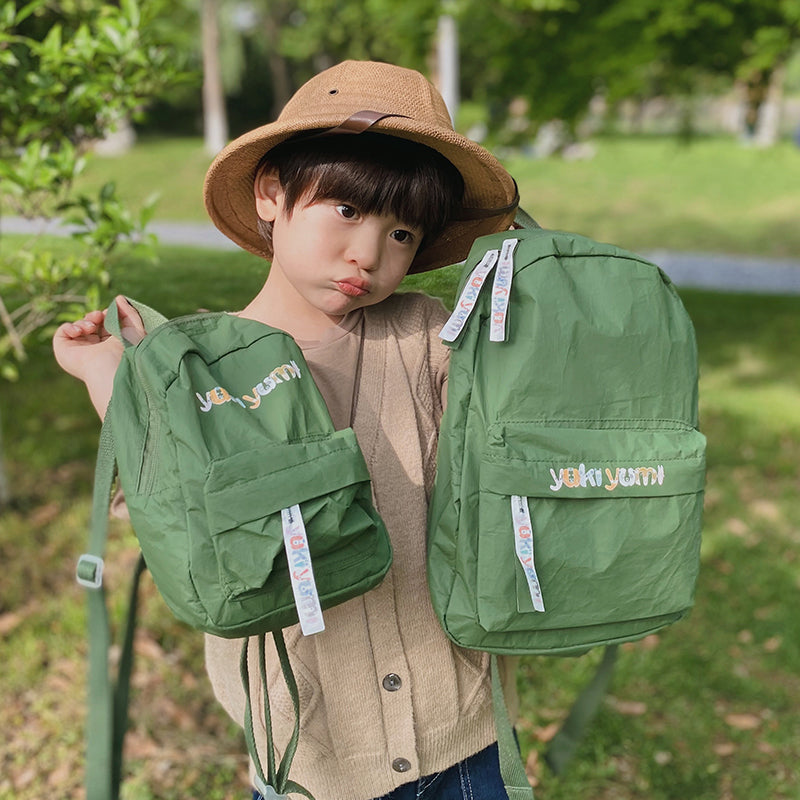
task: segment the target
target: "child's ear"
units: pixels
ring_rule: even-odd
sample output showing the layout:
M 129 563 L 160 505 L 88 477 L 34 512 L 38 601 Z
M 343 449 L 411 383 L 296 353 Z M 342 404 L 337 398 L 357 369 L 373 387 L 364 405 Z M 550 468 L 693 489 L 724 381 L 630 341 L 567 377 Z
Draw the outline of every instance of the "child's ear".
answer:
M 256 175 L 254 185 L 255 203 L 258 216 L 266 222 L 274 222 L 278 213 L 279 199 L 282 195 L 282 191 L 277 170 L 269 167 L 262 167 Z

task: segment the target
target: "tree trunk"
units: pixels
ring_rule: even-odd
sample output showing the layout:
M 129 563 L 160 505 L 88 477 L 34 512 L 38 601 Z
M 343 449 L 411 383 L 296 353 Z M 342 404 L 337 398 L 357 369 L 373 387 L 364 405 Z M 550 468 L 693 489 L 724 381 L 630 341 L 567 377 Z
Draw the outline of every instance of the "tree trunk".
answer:
M 784 67 L 780 66 L 773 70 L 754 74 L 744 85 L 743 141 L 763 147 L 768 147 L 777 143 L 780 132 L 780 115 L 783 92 Z
M 455 124 L 460 101 L 459 82 L 459 49 L 457 24 L 454 17 L 447 15 L 443 15 L 438 18 L 437 35 L 437 61 L 438 87 L 450 113 L 451 119 Z
M 765 99 L 761 106 L 755 140 L 756 144 L 764 147 L 773 146 L 778 142 L 780 134 L 780 119 L 783 96 L 783 89 L 785 70 L 781 65 L 772 71 Z
M 275 119 L 293 94 L 292 82 L 287 61 L 280 53 L 280 22 L 276 17 L 279 12 L 274 11 L 268 11 L 265 17 L 263 26 L 268 52 L 268 59 L 273 91 L 273 106 L 271 110 L 271 117 Z
M 202 0 L 201 20 L 203 67 L 203 112 L 205 149 L 211 155 L 216 155 L 225 145 L 228 138 L 228 127 L 219 50 L 219 27 L 218 0 Z

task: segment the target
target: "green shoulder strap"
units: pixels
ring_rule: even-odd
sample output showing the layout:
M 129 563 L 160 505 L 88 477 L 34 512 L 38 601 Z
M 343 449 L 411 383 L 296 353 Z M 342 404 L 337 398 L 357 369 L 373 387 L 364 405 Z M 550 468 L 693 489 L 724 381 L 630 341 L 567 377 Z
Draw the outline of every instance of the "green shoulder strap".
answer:
M 103 559 L 107 537 L 109 505 L 114 474 L 114 451 L 110 427 L 104 425 L 101 435 L 95 479 L 89 551 L 79 558 L 76 577 L 79 583 L 87 588 L 89 643 L 89 666 L 88 685 L 89 707 L 86 724 L 87 750 L 86 780 L 87 784 L 87 800 L 115 800 L 118 796 L 121 777 L 122 742 L 127 724 L 128 689 L 132 665 L 138 582 L 145 565 L 141 555 L 133 576 L 127 618 L 118 671 L 118 680 L 115 688 L 110 675 L 108 653 L 112 643 L 103 582 Z
M 88 714 L 86 724 L 87 754 L 86 770 L 87 800 L 117 800 L 121 782 L 123 741 L 127 723 L 130 678 L 133 662 L 133 642 L 136 617 L 139 579 L 145 567 L 141 554 L 133 575 L 122 647 L 115 685 L 110 674 L 108 659 L 111 636 L 103 579 L 103 565 L 108 532 L 108 516 L 116 469 L 113 433 L 107 411 L 101 430 L 95 474 L 90 534 L 88 550 L 78 560 L 76 578 L 87 590 L 87 606 L 89 637 Z M 167 320 L 148 306 L 133 302 L 142 317 L 148 332 Z M 113 302 L 106 315 L 106 329 L 129 346 L 121 337 L 116 302 Z
M 263 700 L 266 734 L 266 744 L 267 766 L 266 774 L 258 754 L 254 735 L 248 663 L 248 639 L 244 638 L 240 660 L 240 671 L 246 699 L 244 725 L 246 743 L 256 772 L 255 779 L 255 787 L 265 800 L 288 800 L 288 792 L 301 794 L 313 800 L 313 796 L 304 787 L 289 779 L 288 775 L 298 742 L 300 717 L 298 688 L 290 664 L 285 642 L 282 631 L 278 630 L 272 633 L 282 672 L 293 706 L 295 723 L 293 732 L 280 763 L 276 768 L 270 709 L 267 684 L 264 633 L 258 637 L 259 670 L 263 693 Z
M 545 761 L 555 775 L 561 774 L 572 757 L 589 724 L 597 711 L 601 701 L 606 692 L 612 676 L 618 652 L 618 645 L 607 645 L 603 657 L 593 677 L 577 698 L 559 731 L 551 741 L 545 753 Z
M 552 772 L 557 775 L 561 774 L 572 757 L 597 710 L 611 680 L 618 651 L 618 645 L 610 645 L 605 648 L 603 657 L 592 679 L 577 698 L 566 719 L 546 750 L 544 758 Z M 510 800 L 533 800 L 533 792 L 526 775 L 520 751 L 509 718 L 497 665 L 497 656 L 491 655 L 492 695 L 500 762 L 501 775 Z
M 519 228 L 532 228 L 539 229 L 541 227 L 535 219 L 522 208 L 518 206 L 515 216 L 514 224 Z
M 491 654 L 491 676 L 493 705 L 498 746 L 501 775 L 509 800 L 534 800 L 533 790 L 527 777 L 519 749 L 509 717 L 499 673 L 496 655 Z

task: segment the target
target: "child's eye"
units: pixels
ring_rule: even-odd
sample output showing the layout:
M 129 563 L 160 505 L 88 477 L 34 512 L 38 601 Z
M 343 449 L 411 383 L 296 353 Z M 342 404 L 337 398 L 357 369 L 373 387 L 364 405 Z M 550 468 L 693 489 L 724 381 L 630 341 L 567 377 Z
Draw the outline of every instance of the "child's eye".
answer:
M 358 211 L 353 207 L 349 205 L 345 204 L 338 204 L 336 208 L 338 212 L 343 218 L 348 219 L 354 219 L 358 217 Z
M 409 244 L 414 241 L 414 234 L 409 231 L 401 229 L 399 229 L 392 232 L 391 237 L 400 243 Z

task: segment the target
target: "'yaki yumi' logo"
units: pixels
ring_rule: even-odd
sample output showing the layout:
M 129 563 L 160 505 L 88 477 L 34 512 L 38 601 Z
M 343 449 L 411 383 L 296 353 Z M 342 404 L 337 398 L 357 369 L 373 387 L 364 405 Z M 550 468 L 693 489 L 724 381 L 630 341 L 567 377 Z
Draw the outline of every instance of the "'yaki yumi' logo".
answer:
M 663 465 L 635 467 L 588 468 L 582 463 L 576 467 L 564 467 L 557 471 L 551 467 L 550 472 L 554 483 L 549 487 L 551 491 L 557 492 L 563 488 L 592 487 L 603 487 L 609 491 L 613 491 L 619 486 L 627 488 L 635 486 L 663 485 L 665 478 L 665 471 Z
M 223 405 L 230 402 L 235 402 L 243 408 L 251 410 L 256 409 L 260 406 L 262 397 L 268 396 L 280 383 L 301 378 L 300 369 L 293 359 L 289 364 L 283 364 L 272 371 L 252 388 L 252 394 L 244 394 L 240 397 L 233 395 L 223 387 L 217 386 L 207 391 L 203 394 L 196 392 L 196 396 L 200 404 L 200 411 L 209 412 L 213 407 Z

